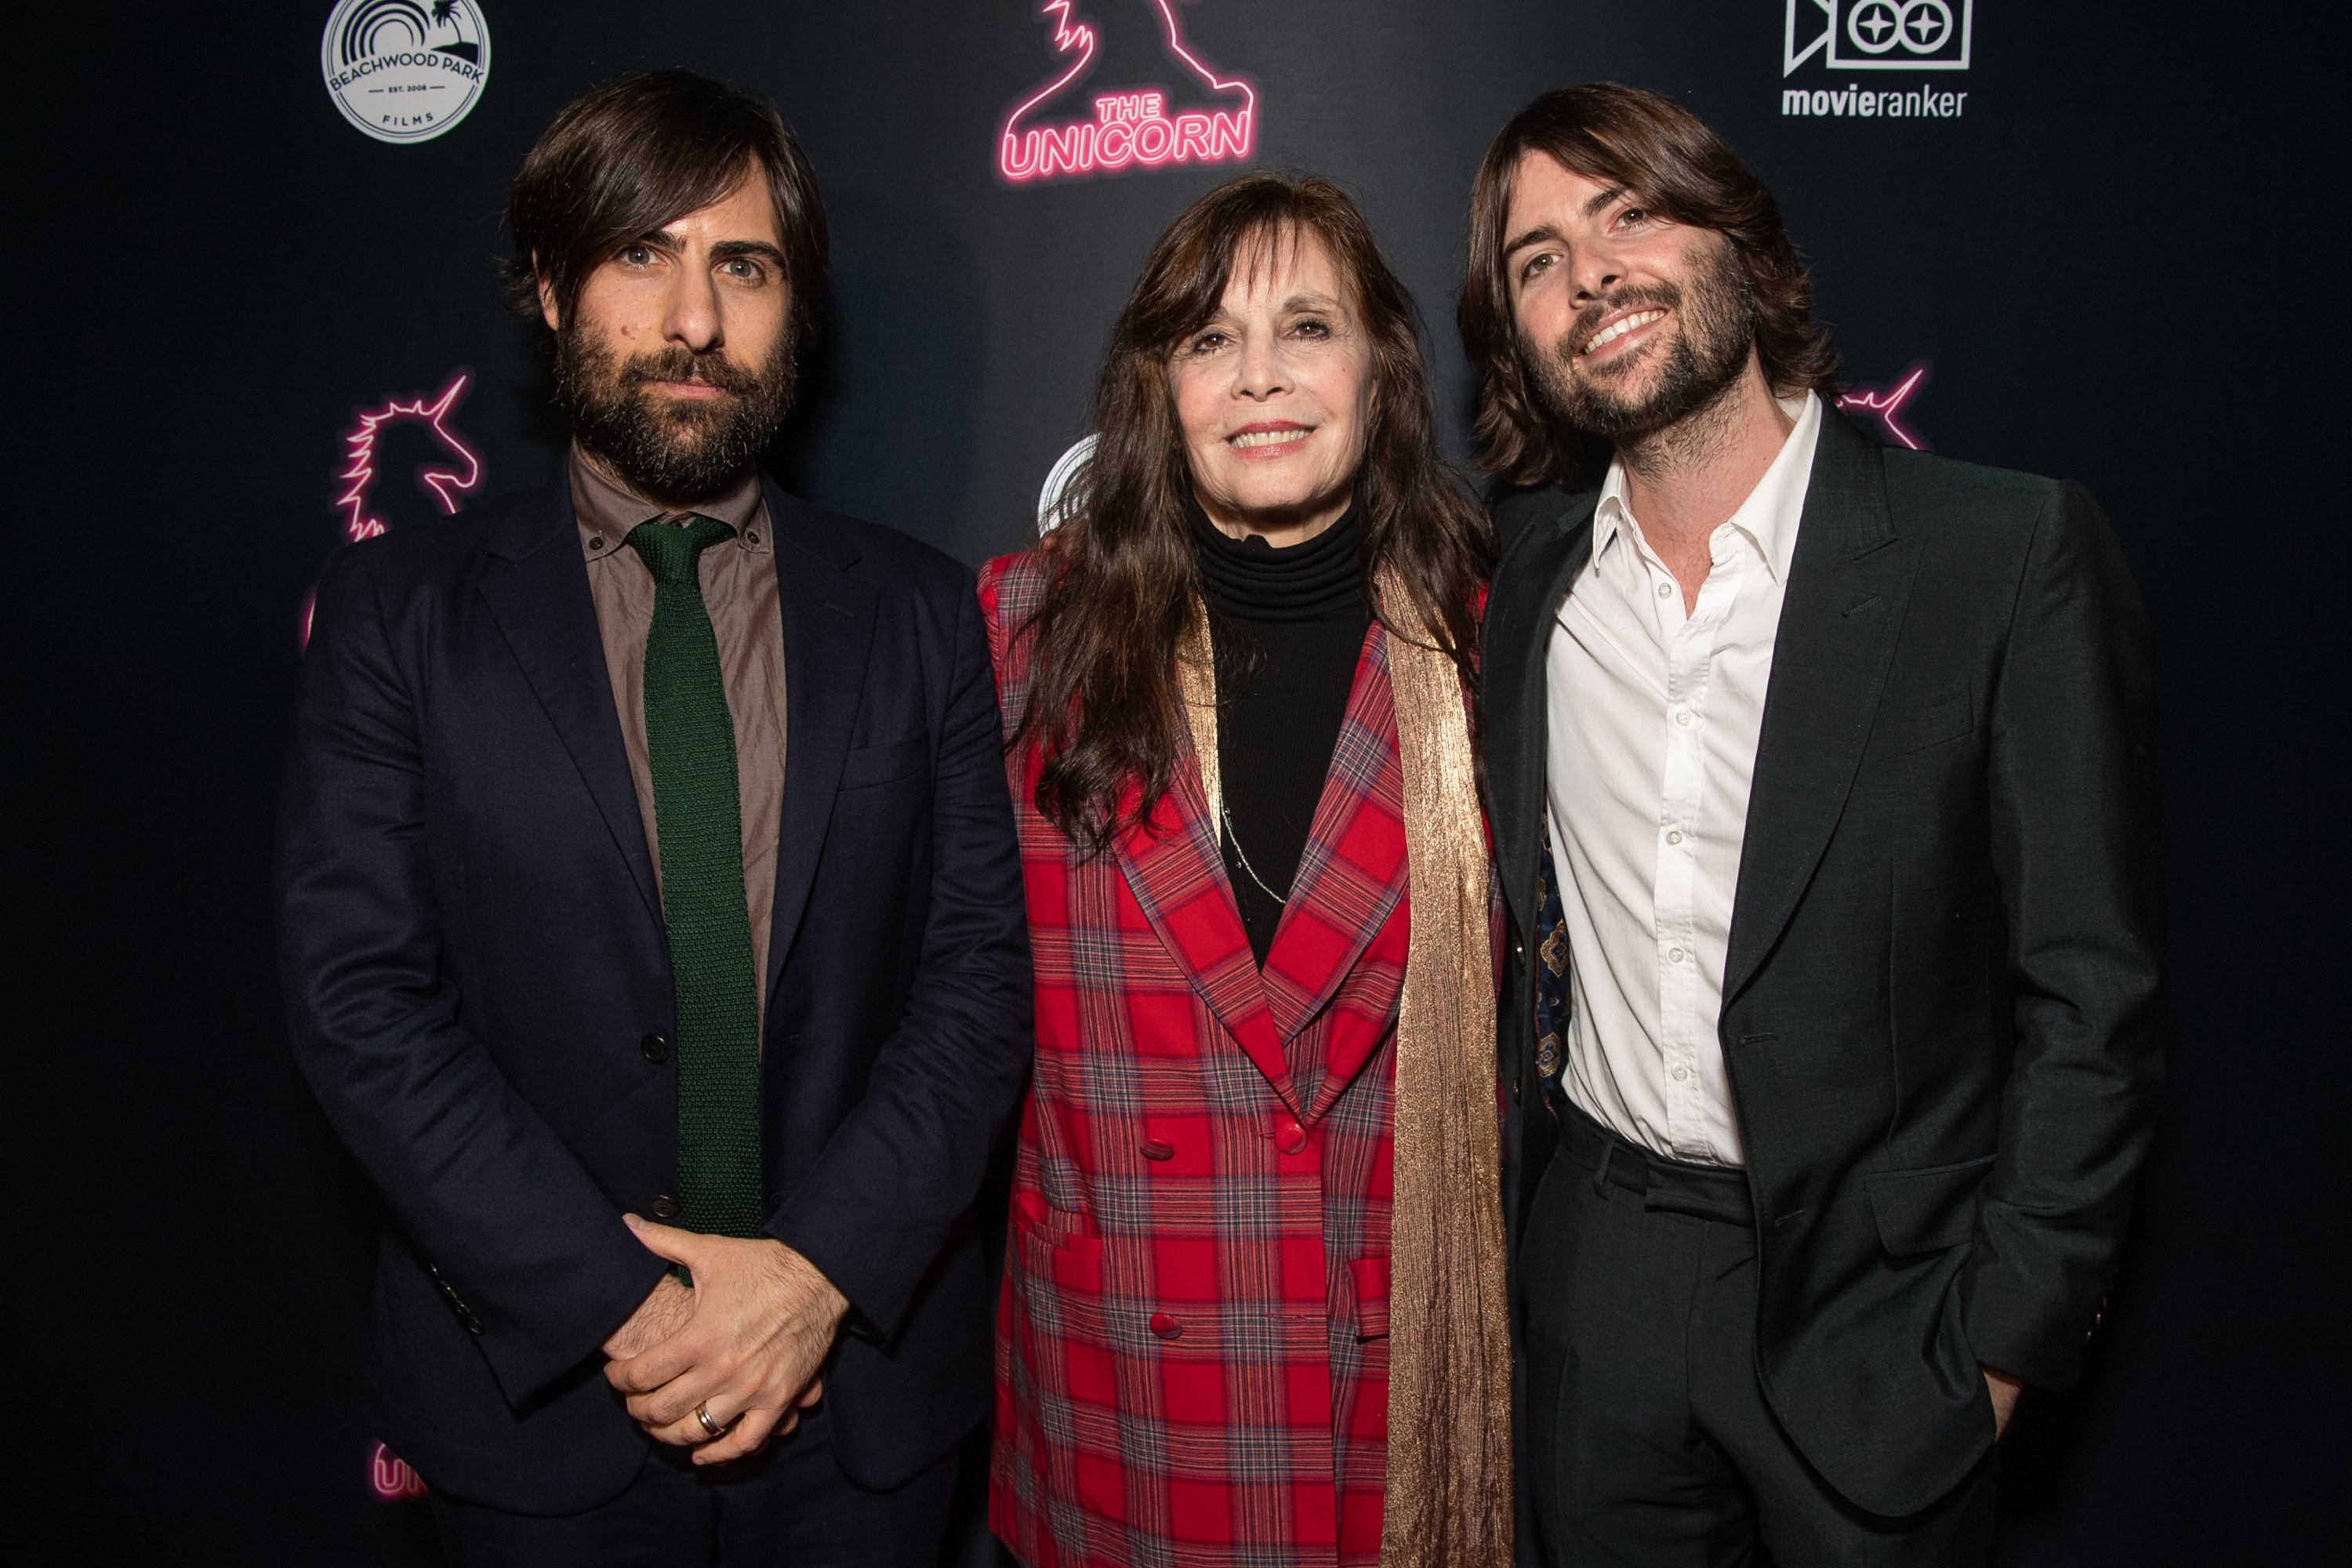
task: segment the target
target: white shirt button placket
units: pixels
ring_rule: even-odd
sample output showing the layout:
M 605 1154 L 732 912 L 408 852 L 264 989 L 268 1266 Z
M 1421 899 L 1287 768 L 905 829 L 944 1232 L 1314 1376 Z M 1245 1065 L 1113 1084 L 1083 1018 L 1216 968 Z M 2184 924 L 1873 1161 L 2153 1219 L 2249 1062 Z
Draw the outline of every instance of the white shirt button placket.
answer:
M 1705 718 L 1717 639 L 1740 586 L 1745 563 L 1727 524 L 1710 537 L 1711 570 L 1686 617 L 1668 631 L 1670 727 L 1661 804 L 1661 848 L 1654 890 L 1655 926 L 1659 948 L 1660 1041 L 1666 1068 L 1665 1099 L 1669 1113 L 1668 1139 L 1678 1155 L 1707 1158 L 1713 1121 L 1705 1068 L 1713 1042 L 1713 1019 L 1705 1016 L 1696 937 L 1697 846 L 1681 826 L 1701 820 L 1706 771 Z M 1678 592 L 1672 608 L 1682 608 Z
M 1678 584 L 1643 543 L 1643 558 L 1662 590 L 1657 599 L 1659 637 L 1667 655 L 1667 733 L 1659 816 L 1661 837 L 1678 823 L 1696 820 L 1703 795 L 1704 761 L 1701 744 L 1715 614 L 1708 589 L 1714 586 L 1714 574 L 1688 611 Z M 1657 858 L 1653 889 L 1660 1005 L 1659 1045 L 1665 1069 L 1666 1140 L 1678 1154 L 1688 1152 L 1700 1138 L 1705 1117 L 1694 1100 L 1690 1024 L 1696 1003 L 1696 966 L 1685 961 L 1691 945 L 1696 868 L 1695 858 L 1681 846 L 1661 846 Z

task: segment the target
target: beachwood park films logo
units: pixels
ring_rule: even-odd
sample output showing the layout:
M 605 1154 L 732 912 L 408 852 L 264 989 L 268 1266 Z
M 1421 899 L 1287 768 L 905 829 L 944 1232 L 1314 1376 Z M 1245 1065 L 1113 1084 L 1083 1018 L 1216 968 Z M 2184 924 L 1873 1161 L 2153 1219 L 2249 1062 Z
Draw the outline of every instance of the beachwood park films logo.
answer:
M 1886 82 L 1884 78 L 1838 77 L 1847 72 L 1967 72 L 1971 63 L 1973 0 L 1786 0 L 1780 113 L 1789 117 L 1872 119 L 1957 119 L 1964 116 L 1969 94 L 1948 75 L 1933 75 L 1917 83 Z
M 320 37 L 320 66 L 330 95 L 347 120 L 363 133 L 384 142 L 405 143 L 431 140 L 450 131 L 470 111 L 486 87 L 490 63 L 490 37 L 479 6 L 470 0 L 339 0 Z

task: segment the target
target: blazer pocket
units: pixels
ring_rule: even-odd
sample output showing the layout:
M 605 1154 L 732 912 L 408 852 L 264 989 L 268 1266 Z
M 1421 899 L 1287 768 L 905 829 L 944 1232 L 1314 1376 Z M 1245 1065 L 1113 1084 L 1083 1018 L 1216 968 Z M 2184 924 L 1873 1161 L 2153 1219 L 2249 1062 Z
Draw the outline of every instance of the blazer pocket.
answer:
M 845 754 L 837 790 L 843 792 L 882 785 L 921 773 L 929 766 L 929 738 L 920 734 L 849 750 Z
M 1864 754 L 1865 760 L 1891 757 L 1923 750 L 1967 735 L 1974 726 L 1970 690 L 1964 685 L 1937 695 L 1921 707 L 1874 721 Z
M 1354 1295 L 1357 1335 L 1360 1342 L 1386 1337 L 1390 1332 L 1391 1260 L 1386 1257 L 1353 1259 L 1347 1265 Z
M 1103 1242 L 1098 1236 L 1087 1234 L 1092 1224 L 1086 1216 L 1052 1210 L 1034 1193 L 1020 1193 L 1015 1197 L 1013 1212 L 1025 1262 L 1034 1277 L 1051 1283 L 1057 1291 L 1096 1297 L 1103 1290 Z
M 1907 1257 L 1945 1250 L 1970 1241 L 1978 1215 L 1978 1191 L 1998 1156 L 1990 1155 L 1956 1164 L 1881 1173 L 1865 1178 L 1865 1187 L 1882 1245 L 1892 1257 Z

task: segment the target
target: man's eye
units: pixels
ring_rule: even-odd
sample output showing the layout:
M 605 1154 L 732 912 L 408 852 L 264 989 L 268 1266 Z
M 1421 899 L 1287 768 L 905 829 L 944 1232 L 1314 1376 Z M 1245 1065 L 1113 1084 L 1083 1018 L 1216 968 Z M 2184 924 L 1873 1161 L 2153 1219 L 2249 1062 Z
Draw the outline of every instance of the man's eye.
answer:
M 1634 226 L 1648 220 L 1650 216 L 1647 209 L 1635 206 L 1624 210 L 1619 220 L 1621 226 Z
M 1554 253 L 1546 252 L 1538 254 L 1529 258 L 1523 267 L 1521 276 L 1523 281 L 1532 279 L 1541 271 L 1549 268 L 1558 258 Z
M 764 279 L 764 271 L 757 262 L 748 258 L 738 258 L 730 260 L 724 265 L 729 276 L 749 282 L 756 282 Z
M 623 247 L 618 258 L 625 265 L 635 267 L 650 265 L 653 259 L 653 254 L 649 247 L 642 245 L 633 245 Z

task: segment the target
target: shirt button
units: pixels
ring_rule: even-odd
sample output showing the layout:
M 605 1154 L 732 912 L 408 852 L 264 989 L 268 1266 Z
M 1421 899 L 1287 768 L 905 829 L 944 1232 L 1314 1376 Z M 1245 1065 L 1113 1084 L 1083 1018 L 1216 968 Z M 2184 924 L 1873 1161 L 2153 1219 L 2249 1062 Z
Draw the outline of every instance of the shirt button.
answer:
M 1684 950 L 1676 947 L 1669 950 L 1668 956 L 1670 963 L 1683 963 L 1685 956 Z
M 589 546 L 592 551 L 600 550 L 604 547 L 604 542 L 601 535 L 590 537 Z
M 1158 1338 L 1172 1341 L 1181 1337 L 1183 1331 L 1181 1323 L 1171 1315 L 1164 1312 L 1154 1312 L 1149 1320 L 1150 1330 Z
M 1679 829 L 1670 830 L 1666 837 L 1666 842 L 1671 846 L 1678 846 L 1683 842 L 1684 835 Z
M 1686 1081 L 1689 1076 L 1687 1068 L 1678 1066 L 1672 1070 L 1672 1078 L 1678 1082 Z
M 1673 593 L 1672 584 L 1662 583 L 1657 586 L 1657 595 L 1662 599 L 1669 598 Z
M 1692 714 L 1687 709 L 1677 711 L 1675 716 L 1675 722 L 1681 726 L 1687 727 L 1692 721 Z

